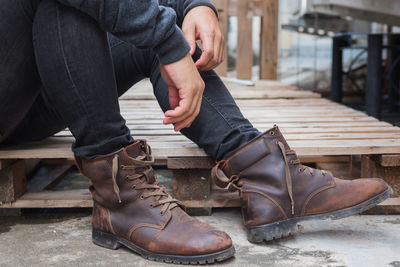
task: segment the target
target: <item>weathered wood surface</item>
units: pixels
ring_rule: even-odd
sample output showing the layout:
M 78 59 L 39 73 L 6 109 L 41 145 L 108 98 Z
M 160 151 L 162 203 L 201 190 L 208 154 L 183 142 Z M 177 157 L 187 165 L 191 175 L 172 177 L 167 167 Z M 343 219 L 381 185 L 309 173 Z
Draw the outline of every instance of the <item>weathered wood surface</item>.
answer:
M 252 14 L 250 5 L 250 1 L 244 0 L 238 0 L 238 26 L 237 43 L 237 47 L 236 70 L 238 79 L 248 80 L 252 79 L 253 53 L 252 46 Z
M 319 97 L 319 95 L 303 98 L 303 94 L 310 94 L 294 87 L 285 85 L 275 81 L 260 81 L 253 87 L 241 86 L 234 84 L 227 84 L 228 88 L 239 95 L 251 94 L 255 92 L 259 92 L 265 95 L 256 99 L 238 99 L 237 103 L 246 117 L 261 131 L 267 130 L 276 123 L 281 129 L 292 148 L 296 150 L 300 157 L 313 156 L 389 154 L 400 154 L 400 128 L 394 127 L 388 123 L 380 121 L 363 113 Z M 166 126 L 162 124 L 163 114 L 155 100 L 145 99 L 152 94 L 151 86 L 148 81 L 144 81 L 128 92 L 126 97 L 120 100 L 121 112 L 136 139 L 146 138 L 152 147 L 156 159 L 164 162 L 171 157 L 206 157 L 205 152 L 179 133 L 174 132 L 172 126 Z M 69 131 L 62 131 L 52 138 L 39 142 L 5 148 L 0 149 L 0 159 L 23 159 L 32 158 L 55 159 L 72 159 L 73 157 L 70 147 L 73 139 Z M 269 98 L 264 96 L 270 92 L 279 92 L 281 98 Z M 299 93 L 299 98 L 284 98 L 284 94 Z
M 397 168 L 400 154 L 400 128 L 392 126 L 388 123 L 379 121 L 360 112 L 322 98 L 317 94 L 302 91 L 292 86 L 287 86 L 275 81 L 259 81 L 254 87 L 242 86 L 230 83 L 227 84 L 243 113 L 261 132 L 268 129 L 277 123 L 291 147 L 295 149 L 302 161 L 310 163 L 349 162 L 350 155 L 366 155 L 374 159 L 374 164 L 389 168 Z M 190 209 L 210 213 L 210 207 L 239 206 L 238 195 L 214 188 L 210 189 L 209 170 L 215 163 L 197 146 L 179 133 L 174 132 L 172 127 L 161 124 L 163 115 L 152 94 L 152 88 L 147 80 L 138 84 L 120 100 L 121 111 L 135 138 L 147 139 L 152 148 L 157 163 L 162 164 L 173 170 L 174 176 L 172 186 L 174 195 L 180 198 Z M 31 207 L 90 207 L 92 204 L 88 190 L 29 192 L 18 198 L 25 189 L 24 175 L 18 175 L 21 168 L 11 168 L 16 164 L 21 164 L 17 159 L 42 159 L 45 164 L 72 164 L 73 155 L 71 151 L 71 145 L 74 140 L 69 131 L 65 130 L 43 141 L 0 149 L 0 172 L 8 175 L 6 179 L 0 179 L 0 188 L 7 188 L 8 192 L 2 207 L 26 208 Z M 399 198 L 393 198 L 382 204 L 386 211 L 393 207 L 397 209 Z M 398 180 L 394 177 L 390 182 L 398 193 Z M 39 181 L 41 189 L 47 186 L 49 181 Z M 364 173 L 372 168 L 364 166 Z M 376 176 L 382 175 L 382 172 L 375 172 Z M 4 203 L 18 199 L 15 203 Z M 375 174 L 369 170 L 369 175 Z
M 217 9 L 219 14 L 218 15 L 219 24 L 225 40 L 227 40 L 228 36 L 228 16 L 229 0 L 212 0 L 213 3 Z M 225 51 L 224 60 L 215 70 L 218 75 L 223 76 L 227 76 L 228 67 L 227 52 L 227 42 L 225 42 Z
M 263 14 L 262 18 L 260 54 L 260 79 L 269 79 L 276 80 L 278 77 L 278 24 L 278 18 L 279 0 L 263 0 L 262 14 Z
M 252 44 L 252 18 L 255 16 L 261 16 L 260 49 L 260 58 L 259 62 L 260 70 L 260 79 L 277 79 L 278 42 L 279 12 L 279 0 L 213 0 L 213 2 L 219 12 L 219 19 L 220 27 L 227 38 L 227 32 L 228 18 L 231 16 L 237 16 L 238 32 L 236 64 L 236 68 L 237 78 L 249 80 L 252 79 L 253 53 Z M 221 67 L 217 69 L 217 73 L 223 76 L 226 76 L 227 62 L 224 62 Z

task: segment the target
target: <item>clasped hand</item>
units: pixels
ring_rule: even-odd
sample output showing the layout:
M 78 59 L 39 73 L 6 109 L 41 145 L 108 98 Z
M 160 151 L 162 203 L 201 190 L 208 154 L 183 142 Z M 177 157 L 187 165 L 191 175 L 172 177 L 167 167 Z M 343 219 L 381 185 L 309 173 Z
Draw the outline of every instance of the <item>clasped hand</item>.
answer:
M 205 71 L 213 69 L 221 63 L 224 59 L 225 50 L 224 39 L 219 27 L 218 21 L 214 12 L 211 8 L 204 6 L 200 6 L 194 8 L 188 12 L 183 21 L 182 30 L 187 41 L 191 48 L 190 53 L 180 60 L 176 62 L 166 65 L 160 65 L 161 75 L 168 87 L 171 110 L 165 112 L 164 124 L 174 124 L 174 130 L 179 131 L 184 128 L 189 128 L 199 113 L 201 105 L 202 97 L 205 85 L 198 71 Z M 201 40 L 203 51 L 199 59 L 193 63 L 192 56 L 196 48 L 196 40 Z

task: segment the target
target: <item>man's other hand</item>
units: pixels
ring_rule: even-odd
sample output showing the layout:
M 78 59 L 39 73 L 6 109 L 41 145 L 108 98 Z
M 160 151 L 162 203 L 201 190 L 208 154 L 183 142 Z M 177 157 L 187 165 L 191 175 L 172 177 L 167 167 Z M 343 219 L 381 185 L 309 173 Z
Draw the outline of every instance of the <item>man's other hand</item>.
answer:
M 188 128 L 200 112 L 202 97 L 205 85 L 189 53 L 188 55 L 176 62 L 165 65 L 160 64 L 160 69 L 162 77 L 169 89 L 169 100 L 172 110 L 165 111 L 165 117 L 162 123 L 166 124 L 175 123 L 174 130 L 179 131 L 183 128 Z
M 199 6 L 190 10 L 186 15 L 183 22 L 182 29 L 183 33 L 191 48 L 190 54 L 193 55 L 196 48 L 196 40 L 201 40 L 203 52 L 199 60 L 196 61 L 196 67 L 201 71 L 211 70 L 217 66 L 224 60 L 225 50 L 225 43 L 224 38 L 219 26 L 217 17 L 212 9 L 206 6 Z

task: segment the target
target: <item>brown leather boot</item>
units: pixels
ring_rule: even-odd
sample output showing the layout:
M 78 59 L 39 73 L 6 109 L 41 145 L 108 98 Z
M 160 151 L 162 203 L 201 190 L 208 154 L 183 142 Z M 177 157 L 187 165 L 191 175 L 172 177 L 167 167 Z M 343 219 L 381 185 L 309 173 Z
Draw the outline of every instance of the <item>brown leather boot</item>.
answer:
M 231 257 L 235 252 L 231 239 L 227 234 L 186 214 L 181 208 L 177 200 L 166 193 L 164 187 L 159 185 L 155 174 L 150 165 L 153 161 L 151 155 L 150 148 L 145 141 L 138 141 L 133 144 L 116 152 L 89 160 L 76 158 L 77 165 L 82 173 L 91 179 L 92 183 L 91 190 L 94 203 L 92 224 L 93 228 L 92 239 L 95 244 L 112 249 L 116 249 L 123 245 L 147 259 L 166 262 L 189 264 L 200 264 L 211 263 L 224 260 Z
M 298 222 L 311 219 L 337 219 L 359 213 L 372 207 L 381 202 L 392 194 L 392 190 L 383 180 L 374 178 L 369 179 L 341 180 L 336 178 L 329 172 L 314 169 L 302 165 L 293 150 L 289 147 L 277 126 L 271 129 L 242 147 L 233 152 L 225 159 L 219 162 L 212 170 L 212 177 L 217 185 L 223 188 L 230 184 L 230 190 L 239 190 L 240 197 L 242 202 L 242 212 L 248 235 L 248 240 L 252 242 L 260 242 L 280 238 L 294 232 Z

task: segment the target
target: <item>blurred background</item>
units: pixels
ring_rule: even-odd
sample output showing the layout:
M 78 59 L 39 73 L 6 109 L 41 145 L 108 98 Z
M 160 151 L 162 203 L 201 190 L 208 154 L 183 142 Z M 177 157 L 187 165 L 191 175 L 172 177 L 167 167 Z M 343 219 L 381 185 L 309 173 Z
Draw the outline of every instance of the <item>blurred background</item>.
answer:
M 400 1 L 394 0 L 373 1 L 367 0 L 276 0 L 272 7 L 263 5 L 263 1 L 223 0 L 214 0 L 220 11 L 224 20 L 224 7 L 228 7 L 226 25 L 220 20 L 226 28 L 228 59 L 226 69 L 219 72 L 225 76 L 247 80 L 270 79 L 276 78 L 286 84 L 294 85 L 302 89 L 315 91 L 337 102 L 341 102 L 354 108 L 366 111 L 369 115 L 400 125 L 399 103 L 400 67 L 399 59 L 400 51 Z M 272 35 L 270 26 L 263 31 L 263 19 L 265 15 L 276 16 L 277 25 L 276 74 L 263 76 L 259 66 L 262 59 L 261 51 L 267 49 L 262 40 L 263 35 Z M 239 61 L 251 52 L 239 52 L 246 45 L 251 47 L 252 60 L 251 65 L 251 73 L 238 73 L 243 64 L 250 64 Z M 370 75 L 368 75 L 368 66 L 370 66 Z

